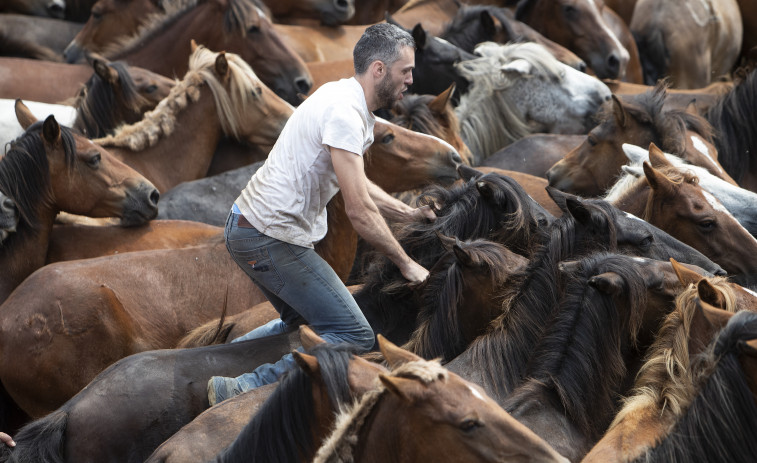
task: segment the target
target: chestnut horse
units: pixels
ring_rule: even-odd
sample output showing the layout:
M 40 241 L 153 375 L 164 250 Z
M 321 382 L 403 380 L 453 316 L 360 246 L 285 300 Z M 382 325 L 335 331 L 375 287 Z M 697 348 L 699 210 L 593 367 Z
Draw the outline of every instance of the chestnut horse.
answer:
M 691 172 L 674 167 L 658 150 L 650 150 L 650 163 L 644 162 L 644 178 L 635 179 L 632 183 L 619 183 L 619 189 L 611 190 L 607 197 L 618 207 L 664 230 L 680 240 L 699 250 L 731 274 L 741 274 L 748 275 L 757 273 L 757 265 L 751 257 L 752 253 L 757 253 L 757 241 L 714 196 L 700 187 L 696 178 Z
M 442 368 L 438 362 L 424 360 L 419 357 L 401 351 L 397 354 L 391 351 L 398 348 L 387 344 L 379 334 L 382 350 L 393 366 L 391 375 L 380 374 L 381 386 L 365 395 L 351 407 L 341 411 L 333 431 L 315 455 L 313 463 L 333 463 L 341 461 L 351 461 L 364 463 L 394 460 L 400 455 L 414 461 L 499 462 L 505 455 L 545 461 L 562 462 L 567 461 L 534 433 L 503 410 L 477 386 Z M 219 461 L 247 461 L 244 452 L 234 459 L 228 458 Z
M 130 65 L 140 66 L 167 76 L 182 75 L 187 71 L 188 58 L 191 53 L 190 41 L 194 40 L 209 48 L 237 54 L 252 67 L 263 82 L 276 93 L 291 104 L 300 103 L 299 94 L 307 94 L 312 83 L 304 63 L 295 52 L 285 45 L 281 36 L 274 28 L 270 20 L 252 0 L 206 0 L 184 9 L 171 16 L 162 16 L 145 26 L 114 52 L 106 53 L 110 59 L 127 61 Z
M 517 5 L 516 18 L 530 26 L 550 39 L 574 52 L 586 62 L 599 78 L 621 78 L 625 76 L 630 57 L 629 53 L 610 29 L 602 14 L 604 3 L 591 0 L 520 0 Z
M 621 99 L 613 96 L 612 106 L 605 109 L 600 116 L 601 122 L 589 132 L 588 137 L 547 172 L 547 177 L 551 186 L 569 192 L 586 196 L 598 196 L 604 193 L 614 182 L 627 160 L 622 149 L 623 143 L 644 146 L 654 143 L 665 151 L 706 168 L 715 175 L 728 180 L 733 180 L 716 162 L 716 151 L 713 146 L 712 128 L 704 118 L 686 111 L 663 109 L 667 93 L 664 84 L 659 84 L 653 91 Z
M 164 192 L 182 182 L 204 177 L 223 133 L 252 144 L 273 144 L 293 111 L 292 107 L 277 96 L 261 82 L 249 66 L 238 55 L 213 52 L 201 46 L 197 46 L 190 57 L 189 71 L 162 101 L 138 123 L 120 127 L 117 132 L 94 141 L 148 177 L 160 191 Z
M 653 85 L 661 78 L 669 77 L 673 86 L 680 88 L 699 88 L 710 84 L 713 79 L 730 72 L 741 52 L 743 29 L 737 0 L 639 0 L 636 5 L 630 27 L 638 44 L 644 73 L 644 84 Z

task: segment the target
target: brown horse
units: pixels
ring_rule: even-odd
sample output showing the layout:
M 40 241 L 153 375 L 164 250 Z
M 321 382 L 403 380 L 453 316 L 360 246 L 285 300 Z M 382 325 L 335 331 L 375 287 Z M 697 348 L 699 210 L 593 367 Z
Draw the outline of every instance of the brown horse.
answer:
M 690 404 L 695 394 L 691 364 L 692 358 L 704 350 L 718 330 L 725 326 L 730 318 L 728 314 L 743 309 L 754 309 L 757 298 L 747 293 L 740 287 L 722 278 L 705 278 L 682 267 L 673 260 L 673 264 L 682 283 L 689 285 L 676 299 L 675 310 L 669 314 L 661 325 L 655 341 L 649 350 L 632 391 L 603 437 L 585 457 L 584 462 L 631 461 L 662 440 L 676 420 Z M 743 295 L 752 300 L 743 302 Z
M 277 96 L 261 82 L 253 71 L 238 55 L 212 52 L 199 45 L 190 57 L 189 70 L 183 79 L 157 107 L 136 124 L 120 127 L 115 134 L 95 140 L 125 162 L 144 174 L 163 192 L 182 182 L 204 177 L 223 133 L 252 144 L 273 144 L 294 109 Z
M 352 407 L 340 412 L 334 430 L 318 451 L 313 461 L 317 463 L 328 463 L 346 460 L 365 463 L 386 461 L 401 455 L 411 461 L 491 462 L 517 457 L 529 460 L 563 462 L 567 461 L 536 435 L 505 412 L 477 386 L 442 368 L 437 362 L 427 361 L 398 349 L 388 343 L 379 334 L 379 342 L 385 356 L 393 366 L 391 375 L 380 374 L 381 386 L 365 395 Z M 246 455 L 240 454 L 241 459 L 229 459 L 223 461 L 245 461 Z M 430 434 L 424 439 L 420 430 L 427 430 Z
M 34 271 L 43 266 L 54 219 L 59 210 L 97 217 L 120 217 L 123 225 L 139 225 L 157 216 L 158 192 L 145 178 L 116 159 L 106 151 L 64 127 L 60 127 L 52 116 L 40 124 L 21 102 L 17 100 L 16 111 L 20 122 L 28 131 L 14 142 L 0 163 L 0 189 L 18 212 L 18 225 L 14 233 L 7 238 L 0 249 L 2 267 L 6 269 L 0 282 L 0 301 L 4 301 L 15 287 Z M 10 205 L 3 202 L 4 214 L 10 209 Z
M 38 17 L 16 14 L 0 14 L 0 56 L 12 56 L 25 58 L 42 59 L 53 61 L 61 61 L 64 48 L 82 28 L 81 24 L 60 19 Z
M 749 275 L 757 272 L 757 266 L 751 256 L 753 252 L 757 252 L 757 241 L 713 195 L 699 187 L 697 178 L 691 173 L 673 166 L 658 150 L 651 150 L 649 154 L 651 163 L 644 162 L 645 177 L 637 179 L 630 184 L 625 185 L 622 191 L 615 191 L 612 195 L 612 202 L 621 209 L 635 215 L 667 232 L 673 236 L 699 250 L 731 274 L 742 274 Z
M 312 83 L 304 63 L 295 52 L 288 47 L 269 19 L 252 0 L 206 0 L 189 6 L 171 15 L 159 16 L 126 40 L 117 50 L 106 54 L 111 60 L 123 60 L 132 65 L 140 66 L 167 76 L 182 75 L 188 70 L 188 58 L 191 53 L 190 42 L 194 40 L 214 50 L 223 50 L 240 55 L 242 59 L 254 68 L 261 80 L 277 94 L 292 104 L 298 104 L 300 100 L 299 94 L 307 94 Z M 70 49 L 69 61 L 75 61 L 83 51 L 74 41 Z
M 430 34 L 437 36 L 443 33 L 445 24 L 451 21 L 459 9 L 461 4 L 456 0 L 409 0 L 406 4 L 395 12 L 392 16 L 392 19 L 407 29 L 411 29 L 417 24 L 421 24 L 424 29 Z
M 704 118 L 690 112 L 677 110 L 663 110 L 667 93 L 664 85 L 660 84 L 653 91 L 621 99 L 614 96 L 612 106 L 605 109 L 600 117 L 601 122 L 590 131 L 585 141 L 570 152 L 546 173 L 550 185 L 564 191 L 587 196 L 598 196 L 604 193 L 615 181 L 627 159 L 622 149 L 622 144 L 627 143 L 639 146 L 647 146 L 652 142 L 666 151 L 708 169 L 714 175 L 726 179 L 727 173 L 713 164 L 715 156 L 711 154 L 716 152 L 712 147 L 712 128 Z
M 546 179 L 548 170 L 568 153 L 585 141 L 586 135 L 545 134 L 540 133 L 528 135 L 514 142 L 489 156 L 481 163 L 480 167 L 493 167 L 525 173 Z
M 355 2 L 355 15 L 348 21 L 344 24 L 361 25 L 365 25 L 372 24 L 383 21 L 386 13 L 393 14 L 411 0 L 363 0 Z
M 518 3 L 515 17 L 549 38 L 573 51 L 586 62 L 599 78 L 621 78 L 625 76 L 630 57 L 629 53 L 610 29 L 602 14 L 603 3 L 590 0 L 522 0 Z
M 356 3 L 364 3 L 351 0 L 263 0 L 263 2 L 270 12 L 276 22 L 281 22 L 285 23 L 292 19 L 313 19 L 318 20 L 323 24 L 327 26 L 336 26 L 347 23 L 356 14 Z M 380 20 L 369 22 L 371 23 L 379 21 Z
M 353 48 L 365 30 L 367 26 L 363 25 L 334 27 L 310 25 L 310 26 L 297 25 L 275 24 L 273 28 L 287 46 L 293 50 L 306 62 L 313 62 L 336 61 L 351 59 Z
M 630 27 L 638 44 L 644 71 L 644 83 L 654 85 L 658 79 L 669 77 L 673 86 L 680 88 L 699 88 L 708 85 L 713 79 L 730 72 L 737 60 L 741 50 L 743 29 L 737 0 L 712 0 L 707 2 L 687 0 L 638 0 Z
M 693 104 L 699 114 L 703 115 L 728 92 L 733 88 L 735 82 L 723 80 L 713 82 L 703 88 L 695 89 L 690 89 L 668 88 L 664 104 L 663 109 L 671 109 L 684 110 Z M 604 82 L 614 95 L 623 98 L 655 90 L 653 86 L 618 81 L 605 78 Z
M 62 19 L 64 15 L 66 3 L 64 0 L 6 0 L 0 6 L 0 12 L 7 13 L 15 13 L 29 15 Z

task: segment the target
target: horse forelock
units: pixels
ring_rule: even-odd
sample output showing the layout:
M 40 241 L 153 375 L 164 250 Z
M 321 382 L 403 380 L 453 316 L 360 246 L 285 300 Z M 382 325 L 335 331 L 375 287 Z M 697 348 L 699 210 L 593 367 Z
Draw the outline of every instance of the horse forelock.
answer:
M 235 54 L 227 53 L 226 57 L 229 69 L 230 79 L 228 92 L 213 70 L 218 54 L 198 45 L 197 50 L 190 56 L 189 69 L 182 80 L 175 85 L 164 99 L 159 102 L 155 109 L 144 114 L 142 120 L 134 124 L 121 126 L 111 135 L 95 140 L 95 142 L 105 146 L 125 147 L 137 151 L 153 146 L 163 137 L 172 134 L 175 128 L 177 114 L 191 103 L 199 100 L 202 85 L 207 85 L 213 94 L 220 124 L 224 132 L 235 135 L 240 132 L 240 117 L 253 94 L 257 95 L 258 91 L 257 85 L 262 85 L 257 77 L 248 65 Z
M 310 376 L 300 369 L 296 368 L 289 372 L 232 444 L 224 451 L 223 456 L 229 459 L 238 458 L 253 461 L 299 461 L 302 455 L 309 455 L 315 452 L 312 428 L 316 426 L 313 399 L 313 382 Z M 351 393 L 347 382 L 349 363 L 355 349 L 352 345 L 318 345 L 309 352 L 317 358 L 321 377 L 325 385 L 334 410 L 337 411 L 351 400 Z
M 0 160 L 0 191 L 15 202 L 19 215 L 19 221 L 36 233 L 42 224 L 39 223 L 38 206 L 52 207 L 54 200 L 45 143 L 42 139 L 42 121 L 38 121 L 30 126 L 25 133 L 11 143 L 9 151 Z M 69 171 L 73 170 L 76 157 L 76 148 L 75 141 L 70 129 L 60 125 L 61 140 L 64 156 L 64 163 Z M 23 233 L 15 233 L 8 238 L 8 242 Z M 7 244 L 6 248 L 12 247 Z
M 678 419 L 675 425 L 662 442 L 635 460 L 648 462 L 667 461 L 750 461 L 757 453 L 757 442 L 752 437 L 752 431 L 757 425 L 757 406 L 738 357 L 743 348 L 743 342 L 757 337 L 757 314 L 746 311 L 742 311 L 733 316 L 706 353 L 696 358 L 691 367 L 696 370 L 695 385 L 697 392 L 690 406 Z
M 637 269 L 628 265 L 627 257 L 601 253 L 582 259 L 578 272 L 566 276 L 564 296 L 551 324 L 545 331 L 538 346 L 533 353 L 529 375 L 533 383 L 554 390 L 568 415 L 585 435 L 599 438 L 598 434 L 604 431 L 613 413 L 615 396 L 626 373 L 625 363 L 621 349 L 624 338 L 634 340 L 640 326 L 646 301 L 646 289 L 643 278 Z M 614 297 L 600 292 L 588 283 L 591 276 L 612 271 L 620 276 L 625 285 L 622 298 L 628 297 L 628 312 L 618 311 Z M 601 332 L 595 329 L 601 325 Z
M 264 21 L 270 22 L 266 14 L 258 5 L 255 0 L 224 0 L 228 5 L 224 18 L 224 28 L 227 33 L 234 34 L 246 35 L 248 27 L 256 20 L 263 18 Z
M 341 409 L 331 434 L 323 443 L 313 459 L 313 463 L 344 463 L 354 461 L 353 453 L 358 444 L 358 437 L 368 417 L 386 395 L 387 389 L 380 383 L 376 389 L 365 394 L 351 405 Z M 446 382 L 449 376 L 448 371 L 441 366 L 438 360 L 419 360 L 405 363 L 394 369 L 389 377 L 398 377 L 416 380 L 425 385 L 438 381 Z

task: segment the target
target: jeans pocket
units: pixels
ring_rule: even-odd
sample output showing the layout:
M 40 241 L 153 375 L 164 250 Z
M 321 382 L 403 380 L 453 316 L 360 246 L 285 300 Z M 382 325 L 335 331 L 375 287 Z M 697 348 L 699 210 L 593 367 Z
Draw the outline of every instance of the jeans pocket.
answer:
M 270 255 L 267 246 L 249 250 L 231 250 L 232 256 L 239 266 L 243 268 L 248 275 L 256 282 L 275 294 L 279 293 L 283 287 L 284 283 Z

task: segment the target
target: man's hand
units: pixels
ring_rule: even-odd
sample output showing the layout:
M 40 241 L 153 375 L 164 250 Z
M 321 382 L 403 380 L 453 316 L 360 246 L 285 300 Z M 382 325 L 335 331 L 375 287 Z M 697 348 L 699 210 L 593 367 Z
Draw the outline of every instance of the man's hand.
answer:
M 15 447 L 16 443 L 14 441 L 11 436 L 3 432 L 0 432 L 0 441 L 9 447 Z
M 419 221 L 428 220 L 432 222 L 436 220 L 437 217 L 436 214 L 430 205 L 424 205 L 413 210 L 412 215 L 412 220 Z
M 427 279 L 429 275 L 429 271 L 416 262 L 409 259 L 408 263 L 399 268 L 400 270 L 404 278 L 405 278 L 412 284 L 416 285 L 422 283 Z

